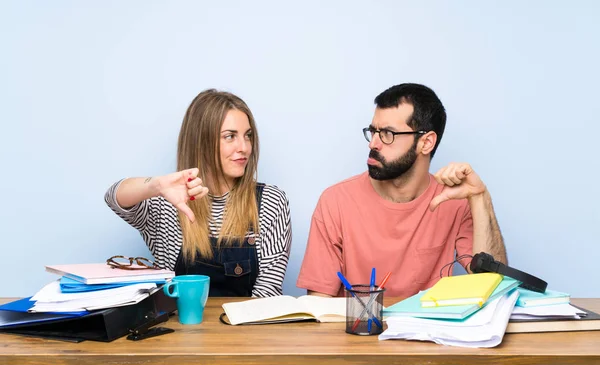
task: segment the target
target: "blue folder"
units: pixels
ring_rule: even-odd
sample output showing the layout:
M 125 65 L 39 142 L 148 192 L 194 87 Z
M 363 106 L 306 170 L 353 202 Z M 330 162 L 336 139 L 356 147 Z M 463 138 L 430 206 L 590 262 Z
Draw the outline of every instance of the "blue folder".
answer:
M 74 280 L 70 278 L 63 276 L 60 280 L 60 288 L 62 293 L 74 293 L 85 292 L 108 289 L 120 287 L 134 284 L 145 283 L 156 283 L 157 285 L 166 283 L 166 280 L 153 280 L 130 282 L 124 282 L 105 284 L 86 284 L 82 282 Z
M 40 312 L 30 313 L 27 311 L 36 303 L 30 300 L 31 297 L 28 297 L 4 304 L 0 306 L 0 328 L 7 328 L 24 324 L 44 322 L 80 317 L 90 312 L 86 311 L 80 312 L 50 313 L 52 312 L 38 313 Z

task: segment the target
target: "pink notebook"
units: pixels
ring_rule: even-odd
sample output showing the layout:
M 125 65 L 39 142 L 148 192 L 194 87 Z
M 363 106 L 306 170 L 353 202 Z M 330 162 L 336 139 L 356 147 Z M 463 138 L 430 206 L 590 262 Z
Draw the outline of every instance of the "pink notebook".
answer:
M 46 271 L 63 276 L 88 284 L 104 284 L 122 282 L 131 282 L 142 281 L 161 280 L 173 278 L 175 275 L 173 271 L 161 269 L 161 270 L 146 269 L 138 270 L 130 270 L 114 269 L 105 263 L 96 263 L 94 264 L 81 264 L 59 265 L 50 265 L 46 266 Z

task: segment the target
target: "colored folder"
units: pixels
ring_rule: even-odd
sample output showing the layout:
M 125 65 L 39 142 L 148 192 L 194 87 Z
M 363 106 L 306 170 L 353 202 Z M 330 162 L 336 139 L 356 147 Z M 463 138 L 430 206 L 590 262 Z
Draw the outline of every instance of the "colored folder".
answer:
M 523 288 L 518 288 L 520 295 L 517 301 L 516 306 L 523 307 L 530 307 L 548 305 L 561 304 L 566 303 L 570 303 L 570 295 L 566 293 L 550 290 L 548 289 L 543 293 L 534 292 Z
M 406 316 L 422 318 L 443 319 L 450 319 L 463 320 L 480 309 L 481 307 L 477 304 L 454 306 L 422 307 L 420 299 L 428 292 L 423 291 L 382 310 L 384 316 Z M 504 277 L 490 296 L 487 301 L 483 306 L 516 288 L 520 282 L 508 277 Z
M 28 324 L 45 322 L 61 320 L 79 317 L 89 313 L 88 311 L 80 312 L 52 313 L 51 312 L 43 313 L 29 313 L 28 310 L 36 303 L 30 300 L 31 297 L 28 297 L 0 305 L 0 328 L 9 328 Z
M 484 304 L 495 289 L 502 280 L 503 276 L 497 273 L 482 273 L 445 277 L 439 280 L 433 287 L 428 290 L 426 295 L 422 296 L 420 300 L 423 307 L 451 306 L 458 305 L 478 304 L 480 307 Z
M 125 286 L 142 283 L 147 283 L 164 284 L 168 281 L 160 279 L 142 281 L 128 282 L 123 282 L 107 284 L 86 284 L 79 281 L 74 280 L 70 278 L 63 276 L 60 280 L 60 289 L 62 293 L 77 293 L 93 291 L 109 289 Z

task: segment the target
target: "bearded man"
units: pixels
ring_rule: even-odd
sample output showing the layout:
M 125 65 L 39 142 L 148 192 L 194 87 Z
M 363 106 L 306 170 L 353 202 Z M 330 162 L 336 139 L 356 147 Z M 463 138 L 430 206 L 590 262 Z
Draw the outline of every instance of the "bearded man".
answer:
M 369 144 L 368 171 L 331 186 L 322 193 L 313 215 L 305 254 L 297 282 L 297 287 L 307 289 L 309 294 L 328 296 L 343 296 L 343 288 L 336 272 L 340 272 L 352 283 L 368 283 L 371 268 L 376 268 L 380 278 L 387 272 L 393 273 L 386 285 L 386 296 L 407 297 L 430 287 L 440 279 L 442 267 L 444 275 L 450 275 L 455 258 L 469 271 L 470 256 L 480 252 L 488 252 L 498 261 L 507 264 L 506 251 L 487 187 L 468 163 L 452 163 L 431 176 L 429 171 L 431 161 L 442 138 L 447 120 L 444 107 L 434 91 L 424 85 L 408 83 L 394 86 L 386 90 L 375 98 L 376 107 L 371 124 L 362 130 Z

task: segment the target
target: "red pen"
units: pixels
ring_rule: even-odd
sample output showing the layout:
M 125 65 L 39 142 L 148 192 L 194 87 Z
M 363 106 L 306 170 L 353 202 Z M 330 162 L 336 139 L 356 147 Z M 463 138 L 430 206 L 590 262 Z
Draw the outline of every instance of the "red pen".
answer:
M 351 329 L 352 332 L 354 332 L 359 324 L 361 320 L 361 319 L 366 313 L 368 309 L 372 304 L 375 298 L 375 296 L 371 296 L 371 297 L 367 304 L 359 316 L 354 323 Z M 378 290 L 382 290 L 386 284 L 392 272 L 388 272 L 382 281 L 377 289 Z

